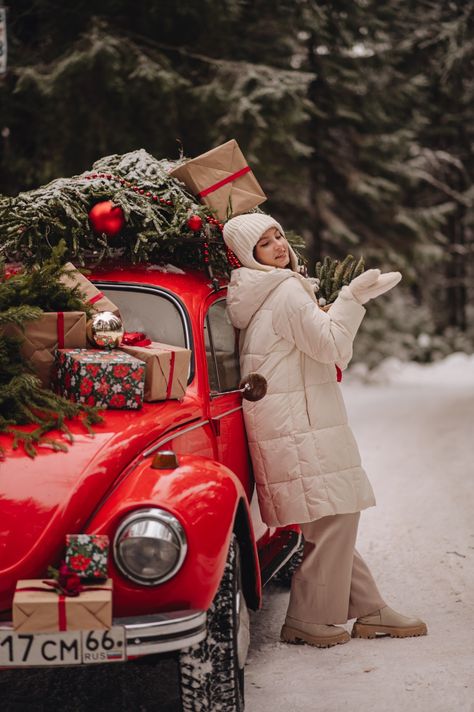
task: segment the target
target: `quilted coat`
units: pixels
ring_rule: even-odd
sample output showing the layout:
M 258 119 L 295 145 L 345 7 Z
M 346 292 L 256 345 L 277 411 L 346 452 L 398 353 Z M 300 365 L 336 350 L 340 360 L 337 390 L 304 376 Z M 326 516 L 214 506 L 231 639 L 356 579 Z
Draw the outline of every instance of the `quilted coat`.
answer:
M 242 376 L 254 371 L 263 375 L 268 381 L 267 395 L 258 402 L 244 401 L 244 415 L 262 519 L 269 527 L 308 522 L 329 515 L 356 512 L 375 504 L 372 488 L 362 467 L 358 448 L 347 421 L 347 416 L 334 365 L 345 368 L 351 359 L 353 340 L 366 311 L 353 297 L 349 289 L 345 286 L 327 313 L 319 309 L 311 286 L 305 278 L 292 270 L 275 268 L 265 271 L 243 267 L 233 271 L 227 298 L 229 316 L 234 326 L 240 330 L 240 355 Z

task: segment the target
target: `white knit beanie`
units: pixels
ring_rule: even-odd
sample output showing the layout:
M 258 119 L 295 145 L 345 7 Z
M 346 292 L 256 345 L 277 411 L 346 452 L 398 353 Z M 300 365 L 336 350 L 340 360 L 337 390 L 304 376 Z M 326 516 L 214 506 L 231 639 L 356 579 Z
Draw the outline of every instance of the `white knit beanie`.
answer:
M 274 219 L 268 215 L 260 213 L 253 213 L 240 215 L 230 219 L 224 226 L 223 233 L 224 240 L 227 246 L 235 253 L 241 264 L 245 267 L 267 271 L 274 269 L 274 267 L 262 264 L 256 260 L 253 255 L 254 248 L 263 233 L 271 227 L 275 227 L 285 236 L 282 226 Z M 298 262 L 297 257 L 291 246 L 289 245 L 290 264 L 293 270 L 297 271 L 298 267 Z

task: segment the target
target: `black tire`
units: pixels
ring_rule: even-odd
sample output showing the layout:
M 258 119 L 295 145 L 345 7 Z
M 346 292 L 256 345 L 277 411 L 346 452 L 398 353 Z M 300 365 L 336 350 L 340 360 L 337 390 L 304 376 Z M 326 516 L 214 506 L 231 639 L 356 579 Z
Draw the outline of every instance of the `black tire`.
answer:
M 229 549 L 226 565 L 219 589 L 208 612 L 207 621 L 207 636 L 202 642 L 181 652 L 179 659 L 181 703 L 183 712 L 242 712 L 244 708 L 244 668 L 248 645 L 248 613 L 242 589 L 240 569 L 240 556 L 237 538 L 233 535 Z
M 304 545 L 304 541 L 303 538 L 298 548 L 288 561 L 275 575 L 273 580 L 281 585 L 289 588 L 291 585 L 291 581 L 294 573 L 300 565 L 303 559 Z

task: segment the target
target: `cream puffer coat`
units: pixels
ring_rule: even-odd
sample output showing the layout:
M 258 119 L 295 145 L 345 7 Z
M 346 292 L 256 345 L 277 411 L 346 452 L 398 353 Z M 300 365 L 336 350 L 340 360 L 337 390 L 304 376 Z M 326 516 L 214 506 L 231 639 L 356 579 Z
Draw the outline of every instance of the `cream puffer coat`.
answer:
M 277 268 L 265 271 L 243 267 L 232 272 L 227 298 L 228 312 L 233 325 L 243 331 L 240 335 L 241 375 L 257 371 L 268 380 L 267 396 L 257 402 L 244 401 L 244 415 L 262 519 L 269 527 L 308 522 L 329 515 L 356 512 L 375 504 L 372 488 L 362 467 L 356 442 L 347 422 L 347 415 L 337 379 L 335 364 L 344 369 L 352 356 L 352 343 L 366 310 L 353 298 L 349 289 L 344 286 L 328 313 L 319 309 L 311 285 L 303 276 L 290 270 Z

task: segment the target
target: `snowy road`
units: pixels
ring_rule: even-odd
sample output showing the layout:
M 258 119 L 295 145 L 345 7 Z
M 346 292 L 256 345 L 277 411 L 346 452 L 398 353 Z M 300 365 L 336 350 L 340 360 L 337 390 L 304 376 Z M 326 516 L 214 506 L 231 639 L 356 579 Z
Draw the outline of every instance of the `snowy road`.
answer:
M 422 369 L 412 364 L 401 370 L 390 385 L 345 384 L 344 389 L 349 417 L 377 497 L 377 507 L 362 513 L 357 546 L 367 561 L 387 602 L 401 612 L 418 615 L 428 623 L 429 635 L 425 638 L 360 640 L 325 650 L 277 642 L 288 599 L 288 592 L 273 585 L 266 589 L 263 610 L 252 615 L 252 642 L 246 680 L 247 712 L 344 712 L 447 712 L 474 712 L 474 359 L 456 355 L 439 365 Z

